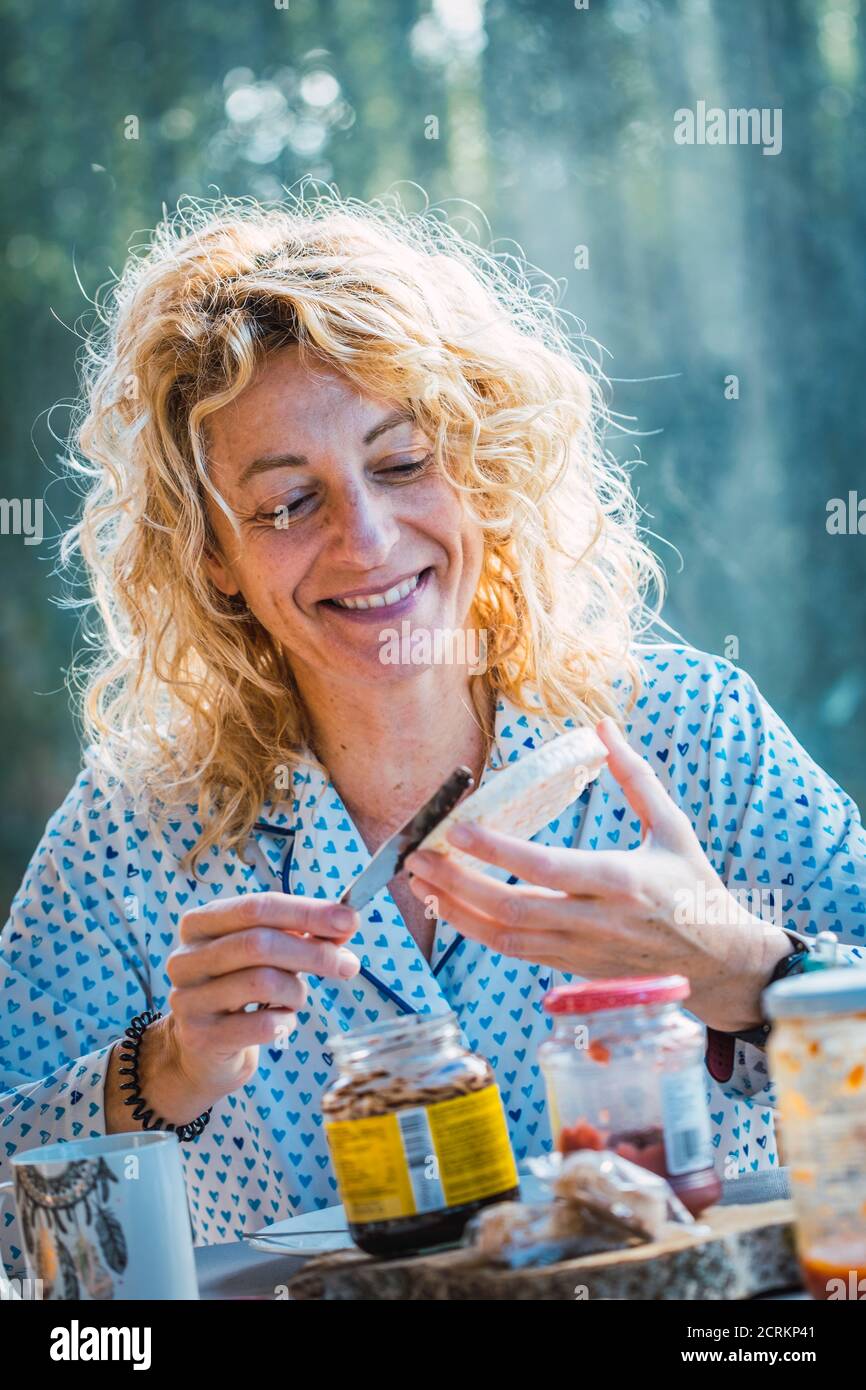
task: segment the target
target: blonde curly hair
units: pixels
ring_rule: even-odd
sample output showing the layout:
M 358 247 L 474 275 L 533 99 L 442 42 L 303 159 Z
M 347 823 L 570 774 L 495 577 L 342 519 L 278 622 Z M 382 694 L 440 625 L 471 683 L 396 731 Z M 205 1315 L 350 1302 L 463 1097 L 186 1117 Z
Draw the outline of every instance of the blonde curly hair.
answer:
M 297 767 L 310 753 L 310 728 L 284 649 L 253 617 L 216 589 L 202 562 L 216 544 L 205 500 L 234 516 L 209 477 L 206 419 L 247 387 L 267 354 L 291 344 L 342 373 L 362 391 L 408 406 L 433 442 L 437 459 L 484 531 L 484 558 L 472 618 L 487 633 L 486 671 L 469 679 L 479 716 L 497 691 L 526 709 L 533 690 L 550 720 L 589 723 L 619 708 L 612 683 L 624 675 L 633 701 L 641 679 L 633 641 L 657 620 L 665 586 L 659 563 L 642 539 L 627 470 L 604 447 L 610 416 L 601 368 L 556 302 L 551 286 L 514 253 L 496 253 L 463 236 L 435 208 L 409 214 L 397 198 L 360 202 L 329 190 L 291 192 L 277 205 L 246 199 L 185 200 L 157 226 L 147 246 L 132 250 L 122 274 L 96 302 L 96 319 L 82 356 L 83 398 L 73 428 L 70 465 L 86 491 L 80 519 L 64 538 L 63 559 L 84 558 L 96 622 L 85 624 L 87 656 L 75 682 L 91 756 L 129 791 L 159 808 L 195 801 L 202 830 L 188 863 L 212 846 L 239 847 L 273 791 L 275 767 Z

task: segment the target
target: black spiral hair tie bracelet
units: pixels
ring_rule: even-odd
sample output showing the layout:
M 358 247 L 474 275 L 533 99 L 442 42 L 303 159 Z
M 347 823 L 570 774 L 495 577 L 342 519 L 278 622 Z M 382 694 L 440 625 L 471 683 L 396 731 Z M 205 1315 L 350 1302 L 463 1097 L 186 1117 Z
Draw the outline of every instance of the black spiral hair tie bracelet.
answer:
M 126 1065 L 119 1067 L 119 1074 L 132 1078 L 120 1086 L 120 1090 L 132 1092 L 124 1101 L 125 1106 L 133 1107 L 133 1119 L 140 1124 L 145 1131 L 154 1130 L 174 1131 L 181 1142 L 189 1142 L 200 1135 L 208 1123 L 212 1112 L 212 1107 L 190 1123 L 175 1125 L 155 1116 L 152 1108 L 148 1108 L 140 1088 L 139 1065 L 138 1055 L 141 1038 L 147 1027 L 162 1017 L 160 1011 L 146 1011 L 133 1018 L 127 1027 L 120 1045 L 119 1060 Z

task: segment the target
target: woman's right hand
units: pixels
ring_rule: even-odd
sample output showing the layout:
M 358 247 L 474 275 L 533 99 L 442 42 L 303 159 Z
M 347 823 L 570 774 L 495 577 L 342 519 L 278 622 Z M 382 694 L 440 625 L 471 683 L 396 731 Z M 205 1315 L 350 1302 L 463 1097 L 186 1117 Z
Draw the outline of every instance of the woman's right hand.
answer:
M 180 945 L 169 956 L 166 969 L 173 986 L 168 998 L 170 1013 L 144 1031 L 140 1059 L 141 1090 L 149 1106 L 168 1123 L 187 1124 L 219 1099 L 237 1089 L 257 1071 L 260 1045 L 283 1045 L 296 1027 L 296 1013 L 306 1003 L 307 989 L 303 973 L 348 980 L 358 973 L 361 961 L 342 944 L 359 928 L 357 912 L 333 902 L 273 892 L 256 892 L 198 906 L 182 915 L 179 928 Z M 245 1006 L 256 1003 L 270 1006 L 246 1013 Z

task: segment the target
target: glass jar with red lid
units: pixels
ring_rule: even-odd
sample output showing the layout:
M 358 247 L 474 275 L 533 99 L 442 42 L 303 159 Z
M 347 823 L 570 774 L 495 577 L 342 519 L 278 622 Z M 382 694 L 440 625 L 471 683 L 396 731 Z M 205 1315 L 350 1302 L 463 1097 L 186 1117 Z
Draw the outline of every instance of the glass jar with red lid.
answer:
M 705 1028 L 680 1006 L 691 990 L 683 975 L 598 980 L 555 988 L 544 997 L 544 1008 L 553 1018 L 553 1034 L 539 1047 L 539 1062 L 545 1075 L 552 1135 L 561 1153 L 581 1149 L 609 1149 L 667 1179 L 685 1206 L 695 1215 L 719 1199 L 722 1188 L 714 1167 L 706 1093 Z

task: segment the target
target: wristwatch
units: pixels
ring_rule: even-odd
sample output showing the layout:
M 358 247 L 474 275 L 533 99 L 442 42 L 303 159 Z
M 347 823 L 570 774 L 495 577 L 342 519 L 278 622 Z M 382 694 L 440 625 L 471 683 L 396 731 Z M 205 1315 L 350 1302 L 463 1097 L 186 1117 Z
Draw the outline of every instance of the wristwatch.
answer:
M 707 1027 L 706 1066 L 716 1081 L 724 1082 L 730 1080 L 733 1070 L 736 1041 L 764 1047 L 772 1026 L 765 1020 L 760 1024 L 750 1029 L 725 1032 Z M 814 940 L 783 927 L 794 949 L 777 963 L 767 983 L 767 987 L 781 979 L 804 972 L 813 950 Z

